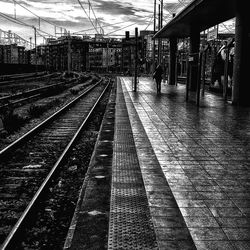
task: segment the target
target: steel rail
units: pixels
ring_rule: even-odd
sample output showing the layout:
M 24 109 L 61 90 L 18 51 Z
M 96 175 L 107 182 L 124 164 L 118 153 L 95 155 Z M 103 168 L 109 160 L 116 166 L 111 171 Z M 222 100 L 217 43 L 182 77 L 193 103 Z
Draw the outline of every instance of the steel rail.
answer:
M 79 96 L 74 99 L 69 103 L 53 114 L 45 120 L 32 129 L 15 141 L 0 151 L 0 160 L 7 156 L 12 150 L 17 148 L 19 145 L 27 140 L 34 134 L 39 131 L 45 126 L 49 123 L 51 122 L 58 116 L 73 105 L 80 99 L 103 81 L 103 79 L 99 80 L 97 83 L 90 87 Z
M 22 99 L 17 100 L 10 103 L 6 103 L 6 104 L 0 106 L 0 110 L 5 108 L 7 107 L 11 107 L 12 105 L 19 104 L 23 102 L 27 101 L 40 96 L 43 94 L 41 93 L 33 95 L 32 96 L 26 97 Z
M 20 97 L 29 95 L 40 91 L 49 89 L 55 87 L 59 86 L 65 83 L 63 82 L 59 82 L 61 83 L 57 83 L 41 87 L 32 89 L 27 91 L 21 92 L 16 94 L 5 96 L 0 98 L 0 101 L 7 101 L 11 99 L 13 99 L 20 98 Z
M 45 75 L 46 72 L 45 71 L 41 71 L 43 72 L 33 73 L 34 72 L 30 73 L 15 74 L 5 75 L 0 75 L 0 80 L 3 79 L 7 79 L 5 78 L 15 80 L 23 78 L 28 78 L 34 76 L 40 76 Z
M 0 97 L 0 102 L 4 101 L 8 101 L 12 99 L 16 99 L 22 97 L 29 96 L 37 92 L 43 91 L 46 91 L 50 89 L 58 86 L 62 86 L 64 84 L 68 84 L 73 83 L 78 81 L 80 79 L 73 79 L 67 82 L 61 81 L 63 82 L 56 83 L 49 85 L 37 88 L 36 88 L 26 91 L 11 95 Z M 6 104 L 1 106 L 0 107 L 1 108 L 5 106 L 9 106 Z M 43 94 L 43 92 L 42 93 L 39 94 Z
M 110 80 L 99 97 L 92 108 L 71 140 L 64 150 L 63 152 L 51 170 L 42 184 L 21 216 L 11 231 L 2 245 L 1 250 L 12 250 L 14 246 L 20 238 L 21 234 L 23 231 L 26 224 L 34 213 L 39 202 L 45 194 L 46 193 L 51 182 L 55 176 L 59 169 L 63 164 L 72 147 L 80 135 L 82 131 L 92 114 L 98 104 L 103 96 L 106 92 L 110 84 Z
M 36 88 L 26 91 L 17 94 L 5 96 L 0 98 L 0 102 L 7 101 L 9 101 L 9 103 L 6 103 L 0 106 L 0 110 L 4 109 L 2 108 L 10 107 L 16 104 L 21 103 L 28 100 L 36 97 L 41 96 L 51 89 L 55 88 L 53 87 L 57 87 L 64 86 L 62 85 L 66 83 L 65 82 L 59 82 L 61 83 L 52 84 L 47 86 L 39 87 L 41 88 Z M 68 82 L 65 84 L 69 84 L 75 82 L 73 81 L 77 81 L 77 79 L 75 79 L 73 80 Z M 15 99 L 23 97 L 25 98 L 14 101 Z
M 7 80 L 6 81 L 3 77 L 1 81 L 1 75 L 0 78 L 0 86 L 4 86 L 8 84 L 15 83 L 19 83 L 22 79 L 23 81 L 30 80 L 28 81 L 43 79 L 43 78 L 54 77 L 59 76 L 59 74 L 58 73 L 54 74 L 43 74 L 31 76 L 15 78 L 11 78 Z

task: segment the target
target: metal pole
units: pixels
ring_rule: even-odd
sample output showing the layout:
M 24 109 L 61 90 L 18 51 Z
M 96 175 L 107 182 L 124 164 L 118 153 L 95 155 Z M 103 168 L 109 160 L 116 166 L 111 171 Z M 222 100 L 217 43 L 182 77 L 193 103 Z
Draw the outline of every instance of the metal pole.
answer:
M 160 55 L 161 55 L 160 59 L 160 63 L 164 65 L 162 65 L 163 69 L 163 81 L 165 84 L 166 79 L 165 78 L 165 63 L 163 58 L 164 56 L 164 48 L 162 38 L 160 41 Z M 160 22 L 160 27 L 162 30 L 163 24 L 163 0 L 161 0 L 161 7 Z
M 155 39 L 153 39 L 153 49 L 152 53 L 153 67 L 153 73 L 155 69 L 155 44 L 156 46 L 155 41 Z M 154 35 L 156 32 L 156 0 L 154 0 Z
M 176 51 L 175 66 L 175 86 L 177 86 L 178 74 L 178 56 L 179 58 L 178 50 Z
M 162 64 L 163 68 L 163 81 L 165 84 L 166 80 L 166 65 L 165 54 L 164 54 L 162 60 L 163 62 L 163 66 Z M 165 46 L 163 42 L 162 47 L 162 48 L 163 54 L 165 50 Z
M 71 44 L 70 35 L 68 32 L 68 76 L 70 74 L 71 70 Z
M 161 23 L 160 28 L 164 27 L 163 26 L 163 0 L 161 0 L 161 18 L 160 19 Z
M 138 28 L 135 28 L 135 65 L 134 80 L 134 90 L 136 93 L 137 89 L 137 75 L 138 59 Z
M 187 53 L 187 59 L 186 57 L 187 63 L 187 70 L 186 85 L 186 101 L 188 101 L 189 97 L 189 89 L 190 75 L 190 65 L 189 60 L 189 56 Z
M 122 41 L 122 52 L 121 65 L 121 73 L 125 74 L 124 73 L 124 46 Z M 124 40 L 124 42 L 125 42 L 125 41 Z
M 200 100 L 200 88 L 201 78 L 200 80 L 201 76 L 201 70 L 202 58 L 202 54 L 204 53 L 200 52 L 198 56 L 199 56 L 198 59 L 199 60 L 198 63 L 198 72 L 197 83 L 197 87 L 196 100 L 196 104 L 199 108 Z
M 202 96 L 204 96 L 205 92 L 206 76 L 205 74 L 206 70 L 206 64 L 207 54 L 207 50 L 204 50 L 202 60 Z
M 224 77 L 223 92 L 223 96 L 225 101 L 227 101 L 228 91 L 228 71 L 229 55 L 229 47 L 228 45 L 225 47 L 226 57 L 224 68 Z
M 206 61 L 206 57 L 208 46 L 205 46 L 206 40 L 206 33 L 204 29 L 203 36 L 203 41 L 202 50 L 203 50 L 201 62 L 202 62 L 201 71 L 202 87 L 202 96 L 204 96 L 205 92 L 205 77 Z
M 211 50 L 212 55 L 211 53 L 212 62 L 211 64 L 210 79 L 210 86 L 213 86 L 214 82 L 214 71 L 215 63 L 216 55 L 216 51 L 215 40 L 213 40 Z
M 37 39 L 36 32 L 36 28 L 37 27 L 33 26 L 34 30 L 34 35 L 35 49 L 35 71 L 37 74 Z
M 161 6 L 159 3 L 158 8 L 158 30 L 162 29 L 161 28 Z M 158 64 L 161 63 L 161 38 L 159 38 L 158 41 Z
M 107 42 L 107 56 L 106 54 L 107 58 L 107 67 L 106 70 L 108 74 L 109 66 L 109 48 L 108 39 Z

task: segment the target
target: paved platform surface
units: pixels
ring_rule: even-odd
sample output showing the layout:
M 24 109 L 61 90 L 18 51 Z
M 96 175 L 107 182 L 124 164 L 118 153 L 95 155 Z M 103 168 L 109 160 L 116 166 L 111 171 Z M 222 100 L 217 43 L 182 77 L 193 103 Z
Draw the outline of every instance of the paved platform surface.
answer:
M 157 96 L 155 85 L 151 78 L 140 78 L 137 93 L 133 92 L 131 78 L 121 77 L 118 82 L 116 114 L 116 121 L 112 184 L 116 189 L 112 189 L 111 200 L 111 213 L 109 249 L 220 249 L 250 249 L 250 119 L 250 108 L 235 107 L 224 102 L 221 97 L 206 93 L 198 109 L 191 97 L 189 102 L 185 102 L 185 85 L 176 86 L 162 85 L 162 94 Z M 131 246 L 126 248 L 115 248 L 114 240 L 129 242 L 129 238 Z M 138 243 L 134 237 L 136 232 L 141 233 Z M 141 229 L 139 221 L 143 221 Z

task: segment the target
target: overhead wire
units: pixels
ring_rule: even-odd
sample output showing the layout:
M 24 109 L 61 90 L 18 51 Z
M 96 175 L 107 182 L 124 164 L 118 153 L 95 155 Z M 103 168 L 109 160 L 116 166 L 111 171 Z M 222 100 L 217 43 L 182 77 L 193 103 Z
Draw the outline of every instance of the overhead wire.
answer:
M 31 27 L 31 26 L 23 22 L 8 15 L 4 13 L 0 12 L 0 16 L 1 16 L 8 20 L 17 24 L 29 27 Z
M 49 36 L 49 37 L 53 37 L 56 38 L 56 36 L 55 35 L 51 35 L 51 34 L 44 31 L 40 29 L 37 29 L 36 27 L 36 31 L 39 31 Z M 33 26 L 33 28 L 34 28 L 34 27 Z
M 50 24 L 54 26 L 55 28 L 58 27 L 62 29 L 64 29 L 64 28 L 53 23 L 41 17 L 21 4 L 15 0 L 11 0 L 16 4 L 17 4 L 26 10 L 30 12 L 30 13 L 38 18 L 39 18 L 39 22 L 41 20 Z M 16 16 L 13 18 L 4 13 L 0 13 L 0 15 L 9 20 L 10 21 L 17 23 L 16 24 L 22 25 L 33 28 L 35 27 L 24 22 L 17 19 Z M 78 2 L 88 18 L 92 25 L 95 31 L 99 34 L 97 27 L 93 22 L 88 14 L 80 0 L 78 0 Z M 94 16 L 97 21 L 97 25 L 98 24 L 100 28 L 111 26 L 114 26 L 115 24 L 112 25 L 112 24 L 101 26 L 96 15 L 90 0 L 88 0 L 89 5 Z M 107 35 L 112 34 L 120 30 L 127 28 L 136 24 L 137 23 L 133 23 L 126 26 L 113 31 L 106 34 Z M 55 36 L 48 33 L 40 29 L 40 27 L 35 29 L 51 37 L 56 37 L 56 34 Z M 145 29 L 149 29 L 148 28 L 152 22 L 153 16 L 150 16 L 151 19 L 150 20 Z M 72 33 L 75 34 L 76 34 L 82 31 L 94 30 L 92 29 L 86 29 L 88 30 L 83 30 L 76 32 Z M 127 22 L 120 22 L 116 24 L 125 23 Z
M 39 22 L 39 28 L 36 28 L 36 32 L 40 31 L 41 33 L 39 33 L 44 39 L 45 37 L 45 36 L 41 34 L 42 33 L 48 35 L 46 36 L 52 37 L 56 37 L 56 28 L 60 28 L 62 31 L 62 29 L 66 30 L 66 28 L 65 28 L 47 20 L 45 18 L 41 17 L 35 13 L 25 6 L 21 4 L 15 0 L 10 0 L 13 1 L 15 6 L 14 5 L 15 11 L 15 18 L 12 17 L 4 13 L 0 13 L 0 17 L 1 16 L 10 21 L 19 25 L 21 25 L 32 28 L 35 28 L 35 26 L 33 26 L 22 21 L 17 19 L 16 16 L 16 5 L 18 5 L 24 9 L 26 10 L 33 15 L 38 18 Z M 41 20 L 53 26 L 54 26 L 55 30 L 55 35 L 53 35 L 47 32 L 43 31 L 40 27 L 40 22 Z
M 99 21 L 97 17 L 96 16 L 95 12 L 90 1 L 91 0 L 88 0 L 89 5 L 95 18 L 95 19 L 101 30 L 103 30 L 102 26 L 101 26 Z
M 113 26 L 124 23 L 131 22 L 129 21 L 123 21 L 119 22 L 112 24 L 103 25 L 102 27 L 108 27 Z M 74 34 L 78 34 L 82 32 L 90 31 L 94 29 L 96 30 L 96 28 L 93 24 L 93 27 L 95 28 L 85 29 L 72 33 Z M 152 15 L 147 16 L 143 17 L 144 18 L 151 18 L 152 20 Z M 129 24 L 129 25 L 125 27 L 126 28 L 131 26 L 133 26 Z M 111 33 L 107 33 L 106 35 L 113 33 L 113 30 Z M 124 29 L 124 28 L 119 28 L 119 30 Z M 151 21 L 150 20 L 149 25 L 146 26 L 149 26 Z M 116 29 L 115 33 L 117 31 Z
M 128 28 L 128 27 L 136 25 L 138 23 L 134 22 L 136 23 L 133 23 L 127 26 L 123 27 L 111 32 L 110 32 L 105 35 L 109 35 L 121 30 Z M 150 15 L 150 17 L 151 17 L 151 16 Z M 150 22 L 150 21 L 149 20 L 149 22 Z
M 0 12 L 0 16 L 1 16 L 8 20 L 17 24 L 32 28 L 35 28 L 35 26 L 33 26 L 24 22 L 14 18 L 4 13 Z M 42 30 L 38 28 L 36 28 L 36 30 L 48 35 L 48 36 L 52 37 L 56 37 L 53 35 L 49 34 L 49 33 Z
M 32 14 L 41 20 L 50 24 L 56 27 L 64 29 L 66 28 L 57 25 L 47 20 L 46 19 L 41 17 L 32 11 L 28 9 L 28 8 L 24 6 L 15 0 L 11 0 L 16 4 L 17 4 Z
M 145 28 L 146 31 L 152 22 L 154 17 L 154 14 L 153 14 L 148 24 Z
M 83 10 L 88 18 L 88 19 L 96 31 L 98 35 L 99 33 L 96 27 L 91 19 L 85 9 L 80 0 L 77 0 Z
M 121 30 L 128 28 L 128 27 L 136 25 L 138 23 L 133 23 L 129 25 L 118 29 L 113 31 L 106 34 L 104 35 L 109 35 Z
M 131 22 L 129 21 L 124 21 L 126 22 L 123 21 L 121 22 L 120 22 L 113 24 L 109 24 L 101 26 L 103 27 L 108 27 L 113 26 L 124 23 Z M 78 34 L 78 33 L 92 30 L 94 29 L 92 28 L 88 29 L 86 29 L 75 32 L 72 34 Z
M 186 6 L 188 6 L 186 5 L 192 0 L 187 0 L 188 1 L 189 1 L 187 4 L 186 1 L 186 0 L 183 0 L 185 1 L 179 0 L 177 0 L 179 1 L 175 3 L 175 6 L 173 2 L 173 6 L 172 4 L 170 9 L 167 5 L 167 3 L 163 4 L 165 5 L 163 6 L 166 11 L 171 15 L 168 21 L 172 19 L 174 13 L 175 15 L 181 7 L 182 8 Z
M 147 20 L 145 21 L 146 23 L 149 18 L 151 19 L 149 20 L 146 28 L 147 29 L 151 23 L 153 19 L 154 15 L 148 15 L 150 16 L 146 16 L 142 18 Z M 138 24 L 136 22 L 134 23 L 129 25 L 123 28 L 119 28 L 118 30 L 114 31 L 114 32 L 124 29 L 133 25 Z M 129 22 L 128 20 L 127 22 Z M 111 33 L 113 33 L 112 31 Z M 108 34 L 110 34 L 109 32 Z

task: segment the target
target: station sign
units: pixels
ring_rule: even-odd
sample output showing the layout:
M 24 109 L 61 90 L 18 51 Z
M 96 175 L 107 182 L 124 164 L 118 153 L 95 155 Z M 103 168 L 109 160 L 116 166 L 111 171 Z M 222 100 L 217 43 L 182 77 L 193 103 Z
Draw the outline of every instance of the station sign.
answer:
M 217 26 L 214 26 L 214 27 L 208 30 L 207 37 L 207 41 L 213 40 L 217 39 L 218 30 Z

